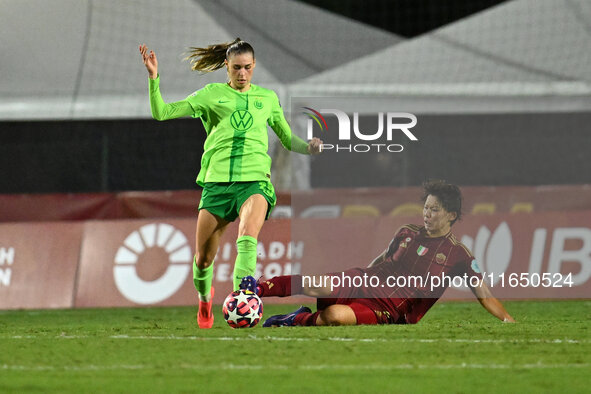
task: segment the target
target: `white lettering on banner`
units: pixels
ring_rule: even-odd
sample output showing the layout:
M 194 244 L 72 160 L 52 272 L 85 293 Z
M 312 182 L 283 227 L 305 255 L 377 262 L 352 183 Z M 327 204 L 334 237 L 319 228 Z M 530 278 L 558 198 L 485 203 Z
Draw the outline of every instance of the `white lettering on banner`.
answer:
M 216 275 L 215 274 L 216 281 L 221 282 L 225 282 L 230 280 L 231 278 L 230 264 L 226 263 L 214 263 L 214 268 Z
M 3 247 L 0 250 L 0 266 L 9 265 L 13 265 L 15 257 L 15 250 L 12 246 L 7 248 Z M 6 286 L 6 287 L 10 286 L 11 280 L 12 268 L 0 268 L 0 285 Z
M 581 268 L 576 275 L 571 269 L 568 273 L 572 275 L 573 286 L 582 285 L 591 278 L 591 229 L 581 227 L 577 228 L 556 228 L 553 233 L 547 270 L 548 273 L 562 273 L 563 263 L 578 263 Z M 510 229 L 506 222 L 502 222 L 492 235 L 486 226 L 481 226 L 475 238 L 464 235 L 462 241 L 474 254 L 482 271 L 489 273 L 494 285 L 500 280 L 502 273 L 506 272 L 511 259 L 512 245 L 512 239 Z M 547 229 L 538 228 L 533 231 L 532 245 L 530 253 L 528 275 L 534 274 L 539 275 L 543 274 L 543 258 L 546 245 Z M 565 250 L 565 244 L 567 240 L 577 240 L 582 241 L 582 248 L 575 250 Z
M 2 247 L 1 249 L 0 247 L 0 265 L 5 265 L 3 264 L 11 265 L 13 264 L 15 255 L 15 249 L 12 247 L 6 248 Z
M 587 281 L 591 276 L 591 230 L 587 228 L 556 228 L 554 231 L 549 260 L 548 268 L 548 272 L 553 273 L 561 273 L 562 263 L 567 262 L 578 262 L 581 267 L 580 271 L 572 276 L 574 286 L 581 285 Z M 564 250 L 565 242 L 568 239 L 575 239 L 583 241 L 583 246 L 577 250 Z
M 11 277 L 11 268 L 6 268 L 4 269 L 0 269 L 0 284 L 5 285 L 3 286 L 8 286 L 10 285 Z
M 269 248 L 269 259 L 274 260 L 280 259 L 284 254 L 285 252 L 285 247 L 283 243 L 275 241 L 274 241 L 270 243 Z
M 264 276 L 267 278 L 271 278 L 282 275 L 283 270 L 281 265 L 277 263 L 273 262 L 266 265 L 265 264 L 264 271 Z
M 274 260 L 278 260 L 283 258 L 292 259 L 301 259 L 304 251 L 304 245 L 303 241 L 292 241 L 287 244 L 279 241 L 272 241 L 266 247 L 264 242 L 258 242 L 257 247 L 257 261 Z M 227 242 L 219 247 L 218 252 L 214 260 L 218 262 L 222 261 L 226 262 L 230 260 L 232 248 L 235 250 L 235 244 Z
M 291 241 L 287 243 L 276 241 L 272 241 L 267 243 L 262 242 L 258 242 L 257 247 L 257 261 L 271 260 L 267 263 L 258 263 L 256 267 L 255 278 L 263 277 L 270 278 L 276 276 L 297 274 L 301 274 L 301 263 L 291 261 L 301 259 L 304 252 L 304 241 Z M 215 258 L 214 271 L 214 277 L 217 282 L 227 282 L 232 280 L 232 273 L 234 266 L 234 261 L 229 261 L 231 257 L 230 251 L 235 249 L 235 243 L 227 242 L 221 245 Z M 283 263 L 277 261 L 283 259 L 291 260 Z
M 230 255 L 232 250 L 232 246 L 230 243 L 226 243 L 223 245 L 221 257 L 223 259 L 221 260 L 226 260 L 226 261 L 230 259 Z
M 496 274 L 505 272 L 509 265 L 511 260 L 513 243 L 510 228 L 506 222 L 502 222 L 492 234 L 486 226 L 481 226 L 477 234 L 475 239 L 468 236 L 464 235 L 461 240 L 473 253 L 482 272 L 492 272 Z M 493 285 L 499 280 L 498 275 L 493 275 L 494 280 Z
M 301 263 L 286 263 L 282 265 L 278 263 L 274 262 L 270 263 L 263 267 L 257 267 L 259 273 L 261 268 L 263 269 L 264 276 L 268 279 L 272 278 L 276 276 L 287 275 L 296 275 L 301 273 Z
M 298 243 L 290 242 L 288 245 L 287 258 L 290 259 L 301 259 L 303 255 L 304 251 L 304 242 L 302 241 L 296 242 Z
M 531 250 L 529 268 L 529 274 L 542 274 L 542 266 L 547 230 L 542 228 L 539 228 L 534 231 Z
M 131 301 L 141 304 L 152 304 L 165 300 L 177 292 L 182 286 L 191 270 L 193 255 L 184 234 L 169 224 L 162 223 L 158 224 L 150 224 L 143 226 L 137 231 L 132 232 L 124 241 L 124 245 L 119 248 L 115 256 L 114 279 L 118 289 L 124 297 Z M 161 277 L 151 281 L 145 281 L 138 276 L 136 269 L 136 264 L 140 255 L 148 248 L 154 247 L 161 248 L 169 255 L 169 264 L 167 269 Z
M 285 263 L 284 268 L 283 275 L 297 275 L 301 274 L 301 264 L 299 263 Z
M 276 262 L 272 262 L 264 266 L 263 264 L 257 264 L 255 276 L 257 279 L 263 276 L 267 279 L 277 276 L 286 275 L 296 275 L 301 274 L 301 263 L 298 262 L 296 263 L 287 262 L 282 265 Z

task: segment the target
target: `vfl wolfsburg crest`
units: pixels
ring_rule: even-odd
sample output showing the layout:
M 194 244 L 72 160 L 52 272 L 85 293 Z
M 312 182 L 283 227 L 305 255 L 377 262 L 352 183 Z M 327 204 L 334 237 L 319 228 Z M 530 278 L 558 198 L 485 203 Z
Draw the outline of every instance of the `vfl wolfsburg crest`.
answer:
M 235 130 L 242 131 L 248 130 L 252 126 L 253 122 L 253 118 L 249 111 L 245 110 L 236 110 L 231 114 L 230 118 L 230 122 L 232 126 Z
M 264 108 L 263 107 L 263 104 L 261 100 L 258 98 L 257 98 L 254 103 L 255 108 L 260 109 Z
M 423 247 L 425 246 L 420 245 L 417 250 L 417 254 L 420 256 L 424 256 L 428 251 L 428 248 Z

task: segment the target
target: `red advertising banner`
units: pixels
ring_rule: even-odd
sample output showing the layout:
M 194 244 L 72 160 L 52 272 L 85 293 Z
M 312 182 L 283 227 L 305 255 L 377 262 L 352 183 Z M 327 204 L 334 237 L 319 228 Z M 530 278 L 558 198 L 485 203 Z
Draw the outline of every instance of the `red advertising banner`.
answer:
M 563 213 L 471 215 L 452 227 L 453 232 L 473 253 L 482 272 L 494 295 L 503 298 L 591 298 L 591 211 Z M 398 218 L 320 219 L 292 220 L 292 238 L 302 242 L 305 246 L 305 252 L 301 261 L 301 273 L 308 275 L 338 272 L 355 267 L 366 267 L 372 260 L 386 249 L 398 228 L 405 223 L 421 223 L 420 216 L 413 220 Z M 446 298 L 472 298 L 472 293 L 456 280 L 461 289 L 448 289 Z
M 81 250 L 78 285 L 74 306 L 81 307 L 151 305 L 165 305 L 196 304 L 196 294 L 191 288 L 191 266 L 193 254 L 195 220 L 159 221 L 147 221 L 123 220 L 121 221 L 103 221 L 87 222 L 85 226 L 85 235 Z
M 24 223 L 0 225 L 0 308 L 49 308 L 160 305 L 197 305 L 197 295 L 192 282 L 192 261 L 194 253 L 195 219 L 93 221 L 82 223 Z M 468 215 L 453 227 L 454 234 L 471 249 L 494 295 L 500 298 L 591 298 L 591 211 L 557 213 Z M 342 271 L 354 267 L 365 267 L 386 248 L 398 228 L 405 223 L 420 223 L 421 217 L 406 217 L 270 220 L 264 226 L 259 238 L 257 276 L 266 278 L 294 273 L 317 274 Z M 235 242 L 238 224 L 230 225 L 221 241 L 214 267 L 215 304 L 220 304 L 232 288 L 232 273 L 236 252 Z M 471 292 L 465 289 L 449 289 L 446 298 L 472 298 Z M 268 299 L 264 302 L 292 302 L 312 301 L 300 298 Z
M 85 235 L 82 247 L 75 307 L 85 307 L 152 305 L 197 305 L 197 293 L 194 287 L 192 268 L 196 219 L 176 219 L 172 220 L 136 220 L 87 222 L 85 229 Z M 303 250 L 292 247 L 290 243 L 289 220 L 271 220 L 266 223 L 259 239 L 258 252 L 258 276 L 272 277 L 278 275 L 290 274 L 300 263 L 296 261 L 302 254 Z M 236 253 L 235 241 L 238 228 L 237 223 L 232 223 L 220 242 L 220 248 L 215 260 L 213 282 L 215 290 L 214 303 L 220 304 L 232 290 L 232 275 Z
M 78 265 L 80 245 L 82 235 L 83 223 L 32 223 L 22 224 L 0 224 L 0 309 L 67 308 L 72 307 L 74 294 L 76 270 Z

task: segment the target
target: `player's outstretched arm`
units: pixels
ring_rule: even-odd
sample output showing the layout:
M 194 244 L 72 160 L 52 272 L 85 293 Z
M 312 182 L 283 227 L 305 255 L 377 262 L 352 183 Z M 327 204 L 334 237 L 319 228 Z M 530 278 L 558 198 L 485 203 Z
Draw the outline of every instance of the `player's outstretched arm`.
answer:
M 149 94 L 152 117 L 157 120 L 166 120 L 193 115 L 194 111 L 191 105 L 186 99 L 172 103 L 165 103 L 162 98 L 159 87 L 158 66 L 156 55 L 152 50 L 148 51 L 148 47 L 144 44 L 139 46 L 139 50 L 144 64 L 148 72 L 149 80 Z
M 282 115 L 281 115 L 280 119 L 271 125 L 271 127 L 278 137 L 285 148 L 290 151 L 303 154 L 314 155 L 322 152 L 322 140 L 316 137 L 312 138 L 309 142 L 304 141 L 303 139 L 293 134 L 289 125 Z
M 481 281 L 480 285 L 475 287 L 471 287 L 472 291 L 477 298 L 481 305 L 491 314 L 504 322 L 511 323 L 515 323 L 515 321 L 504 308 L 500 301 L 491 294 L 490 290 L 484 281 Z
M 303 154 L 313 155 L 321 153 L 323 141 L 316 137 L 312 138 L 309 142 L 304 141 L 303 139 L 292 133 L 290 126 L 286 120 L 278 99 L 275 94 L 271 116 L 268 120 L 268 123 L 280 140 L 282 144 L 287 150 Z

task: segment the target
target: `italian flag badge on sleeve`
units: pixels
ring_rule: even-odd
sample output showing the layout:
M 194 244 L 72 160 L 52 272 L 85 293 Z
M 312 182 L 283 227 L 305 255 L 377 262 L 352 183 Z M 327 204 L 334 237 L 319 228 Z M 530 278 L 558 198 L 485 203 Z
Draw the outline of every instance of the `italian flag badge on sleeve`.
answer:
M 426 248 L 423 246 L 421 244 L 417 250 L 417 254 L 420 256 L 424 256 L 428 251 L 428 248 Z

